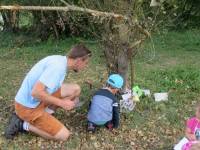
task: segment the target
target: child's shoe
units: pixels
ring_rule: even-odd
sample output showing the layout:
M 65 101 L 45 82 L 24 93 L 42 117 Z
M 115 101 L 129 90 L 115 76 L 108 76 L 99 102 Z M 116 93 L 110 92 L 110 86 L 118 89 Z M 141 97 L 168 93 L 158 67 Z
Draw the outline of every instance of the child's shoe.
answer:
M 87 131 L 90 132 L 94 133 L 96 128 L 95 124 L 91 123 L 93 122 L 88 122 L 88 126 Z
M 105 126 L 109 129 L 108 130 L 112 131 L 113 129 L 113 123 L 111 122 L 107 122 Z

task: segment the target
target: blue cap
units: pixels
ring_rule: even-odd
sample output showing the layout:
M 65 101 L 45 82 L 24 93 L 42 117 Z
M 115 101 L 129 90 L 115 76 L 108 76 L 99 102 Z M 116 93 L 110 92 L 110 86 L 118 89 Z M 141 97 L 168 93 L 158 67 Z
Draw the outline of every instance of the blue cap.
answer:
M 118 74 L 111 74 L 108 79 L 107 82 L 108 84 L 115 88 L 119 88 L 118 89 L 122 88 L 124 81 L 122 77 Z

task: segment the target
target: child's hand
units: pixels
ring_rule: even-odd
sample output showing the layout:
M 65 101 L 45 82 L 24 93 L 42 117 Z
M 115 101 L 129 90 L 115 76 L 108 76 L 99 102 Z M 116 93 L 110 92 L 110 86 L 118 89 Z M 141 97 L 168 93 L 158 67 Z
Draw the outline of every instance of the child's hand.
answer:
M 197 140 L 195 135 L 191 135 L 191 140 L 193 141 Z
M 113 123 L 112 122 L 108 122 L 106 125 L 106 126 L 110 132 L 111 131 L 113 130 Z
M 196 136 L 193 134 L 187 134 L 187 136 L 185 137 L 187 137 L 189 141 L 195 141 L 196 140 Z
M 195 134 L 193 134 L 190 128 L 186 127 L 185 134 L 188 139 L 188 140 L 192 141 L 196 140 L 196 138 Z

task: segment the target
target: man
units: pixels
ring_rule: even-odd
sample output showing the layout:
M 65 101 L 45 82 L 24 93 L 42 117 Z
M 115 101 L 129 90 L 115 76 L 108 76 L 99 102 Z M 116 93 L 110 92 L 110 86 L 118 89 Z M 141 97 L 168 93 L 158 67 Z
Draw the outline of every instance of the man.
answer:
M 72 70 L 77 72 L 85 68 L 88 62 L 91 55 L 91 51 L 87 49 L 84 45 L 77 45 L 72 48 L 67 56 L 63 56 L 57 55 L 49 56 L 41 60 L 36 64 L 32 68 L 26 76 L 15 98 L 15 113 L 13 114 L 8 126 L 5 131 L 6 138 L 11 139 L 19 132 L 28 131 L 32 132 L 47 139 L 59 140 L 63 141 L 67 140 L 70 135 L 70 131 L 59 121 L 53 116 L 51 115 L 59 106 L 65 110 L 70 110 L 74 108 L 79 97 L 81 91 L 80 87 L 76 84 L 69 84 L 63 83 L 66 74 L 68 70 Z

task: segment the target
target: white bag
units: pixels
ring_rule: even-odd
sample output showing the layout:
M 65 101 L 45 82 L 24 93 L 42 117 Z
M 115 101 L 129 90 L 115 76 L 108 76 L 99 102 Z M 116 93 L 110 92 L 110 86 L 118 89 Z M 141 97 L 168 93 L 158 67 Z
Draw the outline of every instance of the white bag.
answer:
M 120 111 L 123 112 L 129 112 L 133 110 L 135 106 L 135 102 L 133 102 L 132 95 L 131 96 L 131 91 L 129 90 L 127 90 L 127 93 L 122 95 L 122 98 L 124 99 L 120 100 Z
M 174 150 L 182 150 L 183 145 L 189 142 L 189 140 L 185 137 L 183 137 L 179 142 L 179 143 L 174 146 Z

